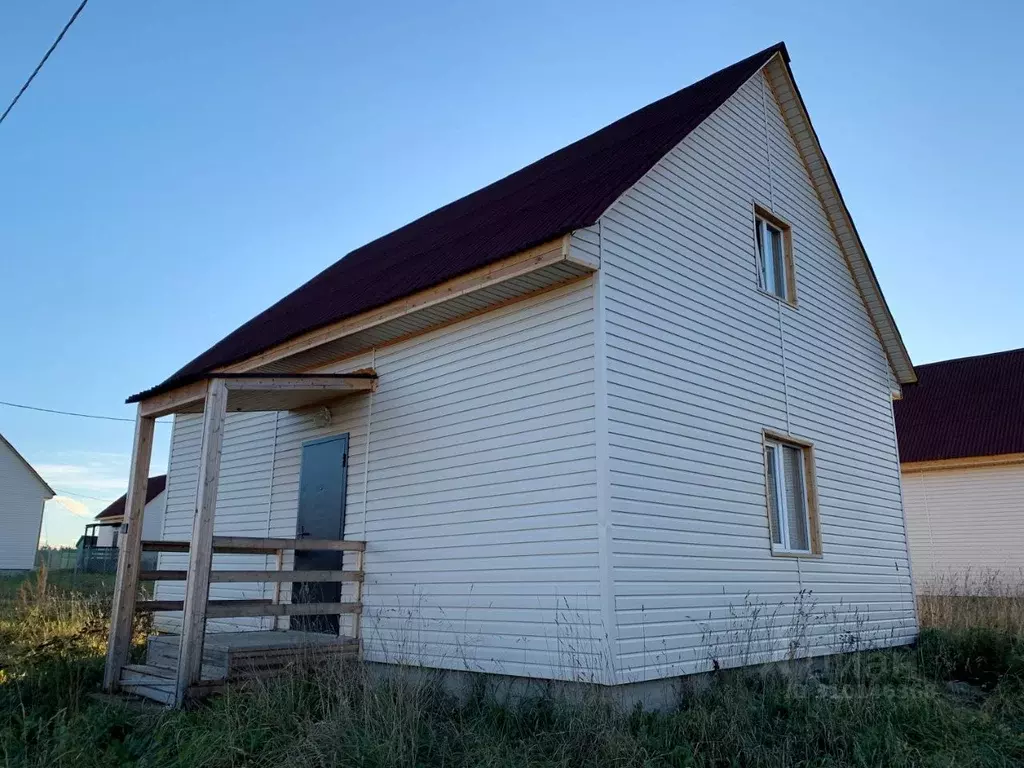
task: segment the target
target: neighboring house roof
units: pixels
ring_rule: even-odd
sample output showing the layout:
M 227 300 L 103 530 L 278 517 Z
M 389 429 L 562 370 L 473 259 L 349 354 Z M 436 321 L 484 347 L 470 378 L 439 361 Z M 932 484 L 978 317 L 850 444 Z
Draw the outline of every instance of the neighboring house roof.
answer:
M 129 399 L 129 403 L 192 382 L 217 369 L 243 360 L 302 334 L 388 304 L 550 240 L 595 224 L 611 205 L 775 56 L 780 55 L 788 68 L 789 56 L 784 44 L 778 43 L 625 117 L 588 136 L 352 252 L 211 347 L 158 386 Z M 868 263 L 866 281 L 892 330 L 886 351 L 901 381 L 913 381 L 913 370 Z M 830 193 L 843 204 L 830 171 Z M 816 164 L 828 168 L 823 154 Z M 878 323 L 878 310 L 871 316 Z
M 124 514 L 126 505 L 126 494 L 115 501 L 102 511 L 96 515 L 96 520 L 110 520 L 122 518 Z M 147 484 L 146 504 L 150 502 L 166 489 L 167 475 L 149 477 Z
M 1024 348 L 991 354 L 945 361 L 917 366 L 918 383 L 905 388 L 902 399 L 894 403 L 896 423 L 901 462 L 905 463 L 1024 453 Z
M 42 486 L 44 490 L 44 495 L 48 494 L 45 498 L 53 498 L 56 494 L 55 492 L 29 463 L 1 433 L 0 435 L 0 441 L 8 447 L 15 457 L 17 457 L 31 474 Z

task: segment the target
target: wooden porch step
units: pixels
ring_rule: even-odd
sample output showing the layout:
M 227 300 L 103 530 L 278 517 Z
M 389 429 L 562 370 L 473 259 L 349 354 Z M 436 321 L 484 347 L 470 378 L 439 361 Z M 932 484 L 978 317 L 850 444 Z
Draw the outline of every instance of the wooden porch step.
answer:
M 134 683 L 129 684 L 121 683 L 121 690 L 129 694 L 165 705 L 175 705 L 175 688 L 153 688 L 141 683 L 136 684 Z
M 133 674 L 144 675 L 173 681 L 176 677 L 176 669 L 148 664 L 129 664 L 124 667 L 122 671 L 122 678 L 127 674 Z
M 120 689 L 127 693 L 168 705 L 174 704 L 176 683 L 174 676 L 174 671 L 148 665 L 128 665 L 122 669 L 119 681 Z
M 222 692 L 230 685 L 240 685 L 285 674 L 291 669 L 312 665 L 333 664 L 358 657 L 359 641 L 353 637 L 328 635 L 292 630 L 212 633 L 205 636 L 201 681 L 189 688 L 188 698 L 195 699 Z M 176 687 L 179 635 L 154 635 L 149 638 L 146 663 L 125 665 L 118 680 L 123 692 L 164 704 L 173 704 Z
M 147 642 L 146 665 L 171 671 L 176 677 L 178 662 L 180 637 L 176 635 L 152 635 Z M 208 640 L 204 647 L 202 666 L 203 678 L 220 679 L 226 676 L 228 667 L 228 655 L 226 650 L 208 641 L 211 636 L 207 635 Z
M 287 674 L 291 669 L 341 663 L 345 660 L 358 658 L 359 642 L 356 637 L 331 635 L 295 630 L 263 630 L 216 633 L 208 633 L 204 638 L 201 681 L 189 688 L 188 698 L 195 699 L 224 691 L 228 686 L 249 684 L 253 681 Z M 150 636 L 147 646 L 146 663 L 124 665 L 119 676 L 120 688 L 126 693 L 166 705 L 175 703 L 175 698 L 180 635 L 157 635 Z

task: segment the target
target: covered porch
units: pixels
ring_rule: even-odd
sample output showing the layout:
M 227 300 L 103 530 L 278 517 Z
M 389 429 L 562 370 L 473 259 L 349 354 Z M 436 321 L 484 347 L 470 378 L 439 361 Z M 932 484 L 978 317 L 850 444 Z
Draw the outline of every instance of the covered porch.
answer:
M 436 403 L 444 409 L 480 380 L 481 372 L 465 373 L 466 366 L 495 366 L 493 351 L 503 348 L 534 368 L 560 362 L 558 354 L 533 354 L 520 340 L 529 337 L 547 351 L 549 334 L 574 334 L 562 346 L 590 343 L 566 326 L 591 311 L 592 301 L 567 289 L 574 283 L 584 283 L 599 269 L 599 259 L 566 234 L 358 313 L 309 324 L 300 334 L 279 338 L 261 323 L 247 324 L 167 381 L 129 399 L 138 409 L 104 682 L 107 691 L 164 692 L 151 697 L 177 704 L 215 688 L 213 675 L 235 673 L 230 659 L 207 665 L 203 652 L 228 640 L 208 630 L 230 628 L 251 618 L 224 622 L 230 617 L 276 617 L 273 630 L 247 633 L 249 665 L 259 650 L 266 671 L 293 652 L 282 647 L 285 617 L 332 614 L 347 625 L 331 644 L 336 654 L 362 653 L 361 622 L 364 542 L 319 536 L 298 538 L 290 516 L 301 492 L 301 461 L 294 453 L 327 433 L 295 425 L 330 405 L 351 430 L 355 403 L 335 402 L 363 394 L 367 405 L 361 447 L 360 538 L 365 538 L 370 437 L 378 370 L 388 370 L 387 404 L 396 417 L 373 424 L 375 445 L 403 457 L 420 448 L 403 449 L 416 418 L 415 404 Z M 198 467 L 194 506 L 182 479 L 177 484 L 175 541 L 143 541 L 141 530 L 155 419 L 172 414 L 202 414 L 188 421 L 188 472 Z M 264 536 L 214 536 L 214 515 L 220 477 L 226 478 L 221 498 L 260 486 L 266 494 Z M 151 641 L 146 669 L 128 668 L 132 621 L 137 610 L 181 612 L 180 634 Z M 265 432 L 253 426 L 253 442 L 272 446 L 270 462 L 239 470 L 249 437 L 228 440 L 225 467 L 220 466 L 227 413 L 274 414 L 274 426 Z M 470 340 L 473 324 L 501 329 L 520 303 L 542 305 L 555 296 L 551 322 L 526 318 L 514 337 L 501 333 L 481 344 Z M 140 580 L 184 582 L 180 600 L 136 601 Z M 293 602 L 288 594 L 293 583 L 311 585 L 310 593 L 344 590 L 348 598 L 327 604 Z M 171 570 L 141 571 L 142 552 L 175 552 L 188 556 Z M 272 556 L 236 572 L 211 567 L 217 555 L 252 554 Z M 290 422 L 288 469 L 275 468 L 277 422 Z M 219 513 L 221 522 L 261 516 L 224 499 Z M 344 567 L 310 565 L 311 553 L 344 553 Z M 345 360 L 361 373 L 337 374 L 310 373 Z M 424 342 L 408 362 L 403 346 L 450 330 L 451 337 Z M 506 410 L 500 386 L 487 393 L 488 409 Z M 223 582 L 262 583 L 255 599 Z M 210 584 L 238 596 L 232 600 L 210 600 Z M 293 552 L 307 561 L 302 572 L 286 569 Z M 248 533 L 262 526 L 224 525 L 223 533 Z M 411 484 L 430 482 L 431 472 L 417 471 Z M 287 476 L 275 498 L 276 470 Z M 288 508 L 280 519 L 288 522 L 276 527 L 277 505 Z M 423 369 L 406 377 L 406 363 Z M 544 381 L 536 384 L 541 398 L 547 397 Z M 494 432 L 480 417 L 472 422 Z M 270 472 L 266 484 L 254 479 Z M 325 653 L 321 637 L 312 641 Z M 230 647 L 225 654 L 242 658 Z M 165 652 L 176 644 L 177 654 Z
M 215 373 L 170 390 L 139 397 L 129 483 L 121 534 L 104 681 L 104 690 L 130 692 L 176 706 L 221 688 L 232 681 L 276 673 L 301 659 L 356 656 L 359 645 L 364 542 L 360 541 L 301 537 L 289 538 L 213 536 L 225 422 L 228 413 L 317 409 L 337 400 L 375 391 L 378 377 L 372 371 L 353 374 L 311 374 Z M 163 415 L 202 413 L 202 438 L 190 541 L 143 541 L 142 524 L 155 421 Z M 208 618 L 312 616 L 352 616 L 346 631 L 332 634 L 295 629 L 279 629 L 245 632 L 208 632 Z M 136 611 L 182 611 L 181 634 L 150 637 L 145 664 L 129 664 L 133 622 Z M 349 596 L 330 602 L 283 600 L 282 585 L 291 583 L 352 585 Z M 210 583 L 249 582 L 273 584 L 273 597 L 248 600 L 209 600 Z M 252 570 L 213 570 L 215 554 L 254 554 L 274 557 L 276 567 Z M 338 552 L 337 566 L 319 570 L 285 570 L 287 552 Z M 184 581 L 184 600 L 138 600 L 137 593 L 140 581 Z M 142 570 L 143 552 L 174 552 L 188 555 L 187 570 Z M 341 565 L 341 556 L 355 560 Z
M 118 553 L 116 543 L 117 525 L 101 522 L 94 522 L 85 526 L 85 532 L 78 542 L 75 565 L 75 572 L 92 573 L 107 573 L 115 570 Z

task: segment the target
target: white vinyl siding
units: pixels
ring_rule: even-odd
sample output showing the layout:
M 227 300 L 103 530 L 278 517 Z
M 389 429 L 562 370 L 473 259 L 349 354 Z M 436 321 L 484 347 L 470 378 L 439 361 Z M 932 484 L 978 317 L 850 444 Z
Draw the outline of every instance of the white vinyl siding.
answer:
M 44 502 L 50 495 L 24 463 L 8 446 L 4 441 L 0 439 L 0 571 L 19 571 L 33 568 L 39 541 Z
M 96 541 L 95 546 L 100 547 L 116 547 L 119 536 L 119 525 L 103 525 L 96 529 Z
M 152 499 L 145 505 L 144 510 L 142 532 L 142 536 L 144 540 L 158 540 L 162 537 L 163 529 L 163 522 L 166 503 L 166 489 Z
M 950 588 L 954 581 L 962 585 L 965 580 L 978 586 L 991 577 L 1018 589 L 1024 582 L 1024 463 L 1001 466 L 979 467 L 903 473 L 903 488 L 916 588 L 918 592 L 927 593 Z
M 373 365 L 380 377 L 378 392 L 370 396 L 353 396 L 333 406 L 329 426 L 314 413 L 229 414 L 215 527 L 218 533 L 295 536 L 301 444 L 305 440 L 345 432 L 350 433 L 346 536 L 366 540 L 363 634 L 365 658 L 378 661 L 411 661 L 438 667 L 568 679 L 594 675 L 602 660 L 595 506 L 593 279 L 587 279 L 323 369 L 352 370 Z M 168 538 L 189 538 L 199 446 L 199 417 L 177 418 L 172 450 L 165 529 Z M 244 585 L 213 585 L 212 598 L 251 597 L 257 592 Z M 161 597 L 182 593 L 180 584 L 164 583 L 158 590 Z M 369 473 L 363 472 L 368 421 L 370 426 Z M 228 628 L 240 622 L 211 622 L 211 628 Z
M 797 655 L 830 653 L 852 635 L 862 644 L 908 643 L 916 633 L 891 409 L 888 363 L 828 221 L 771 93 L 756 76 L 647 174 L 602 217 L 600 231 L 606 314 L 613 598 L 618 619 L 615 658 L 621 682 L 707 670 L 713 657 L 724 665 Z M 814 442 L 823 554 L 820 558 L 772 557 L 765 491 L 762 429 L 800 436 Z M 758 291 L 751 264 L 751 207 L 771 203 L 774 213 L 791 224 L 799 309 Z M 772 617 L 778 626 L 761 638 L 754 659 L 734 643 L 755 614 Z
M 216 535 L 268 536 L 270 529 L 270 494 L 276 413 L 228 414 L 225 429 L 214 529 Z M 172 432 L 162 538 L 169 540 L 191 540 L 201 440 L 202 415 L 176 415 Z M 271 596 L 271 590 L 267 585 L 251 583 L 211 585 L 210 599 L 255 599 Z M 262 555 L 217 555 L 214 560 L 214 568 L 245 570 L 273 567 L 273 559 Z M 247 619 L 212 620 L 207 624 L 211 632 L 250 628 L 271 628 L 270 619 Z M 156 584 L 157 599 L 184 599 L 184 582 L 166 582 Z M 188 569 L 188 554 L 161 554 L 159 560 L 161 569 Z M 180 626 L 180 614 L 160 614 L 155 623 L 160 630 L 177 631 Z

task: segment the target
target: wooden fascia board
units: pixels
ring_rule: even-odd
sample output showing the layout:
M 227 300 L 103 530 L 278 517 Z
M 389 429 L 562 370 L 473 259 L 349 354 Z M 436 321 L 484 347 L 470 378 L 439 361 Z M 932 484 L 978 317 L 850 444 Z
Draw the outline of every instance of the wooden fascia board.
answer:
M 376 390 L 377 378 L 341 378 L 329 375 L 321 376 L 312 375 L 299 377 L 277 377 L 269 375 L 249 378 L 224 378 L 225 383 L 229 391 L 300 391 L 321 390 L 325 392 L 367 392 Z
M 221 368 L 217 372 L 248 372 L 322 345 L 412 313 L 560 262 L 567 262 L 591 271 L 596 271 L 600 265 L 588 255 L 569 249 L 570 234 L 567 234 L 433 287 L 381 307 L 309 332 L 237 363 Z
M 764 70 L 809 175 L 825 210 L 881 344 L 891 366 L 901 384 L 914 383 L 917 379 L 911 360 L 873 270 L 863 245 L 816 134 L 805 105 L 789 69 L 780 54 L 776 54 L 765 66 Z
M 139 412 L 141 417 L 156 418 L 171 414 L 205 399 L 209 383 L 207 378 L 146 399 L 139 403 Z
M 1001 466 L 1017 464 L 1024 464 L 1024 453 L 1014 453 L 988 456 L 978 456 L 949 459 L 901 463 L 901 473 L 909 474 L 934 471 Z
M 240 378 L 226 377 L 222 379 L 228 391 L 254 391 L 275 392 L 320 390 L 326 392 L 350 393 L 375 391 L 377 384 L 377 378 L 343 378 L 336 376 L 325 376 L 279 377 L 268 375 L 263 376 Z M 196 405 L 205 399 L 210 380 L 215 379 L 215 375 L 207 379 L 189 384 L 142 401 L 139 405 L 140 411 L 145 417 L 154 418 L 171 414 Z

